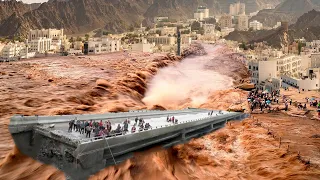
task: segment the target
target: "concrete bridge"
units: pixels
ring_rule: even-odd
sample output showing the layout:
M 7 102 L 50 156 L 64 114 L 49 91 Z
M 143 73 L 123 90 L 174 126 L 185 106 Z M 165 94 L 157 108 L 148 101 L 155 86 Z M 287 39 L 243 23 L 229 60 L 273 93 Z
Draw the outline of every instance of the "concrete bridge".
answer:
M 177 144 L 184 143 L 193 138 L 199 137 L 222 127 L 230 120 L 240 120 L 247 117 L 247 114 L 223 111 L 222 114 L 214 110 L 212 116 L 207 114 L 212 110 L 198 109 L 184 109 L 186 110 L 168 111 L 150 111 L 146 110 L 121 113 L 111 113 L 99 115 L 77 115 L 55 116 L 25 116 L 17 115 L 11 118 L 9 128 L 16 145 L 22 153 L 42 162 L 47 164 L 51 164 L 64 171 L 68 178 L 78 180 L 87 179 L 90 175 L 95 173 L 108 166 L 118 164 L 133 156 L 134 152 L 141 151 L 147 148 L 155 146 L 161 146 L 167 148 Z M 134 133 L 109 137 L 103 137 L 99 139 L 92 138 L 88 138 L 75 132 L 68 133 L 68 122 L 73 119 L 84 120 L 92 120 L 101 121 L 110 120 L 114 127 L 117 123 L 121 123 L 128 118 L 132 121 L 137 117 L 144 118 L 145 122 L 151 123 L 152 129 Z M 168 115 L 173 116 L 178 119 L 178 124 L 173 124 L 166 121 Z M 50 126 L 55 123 L 54 127 Z

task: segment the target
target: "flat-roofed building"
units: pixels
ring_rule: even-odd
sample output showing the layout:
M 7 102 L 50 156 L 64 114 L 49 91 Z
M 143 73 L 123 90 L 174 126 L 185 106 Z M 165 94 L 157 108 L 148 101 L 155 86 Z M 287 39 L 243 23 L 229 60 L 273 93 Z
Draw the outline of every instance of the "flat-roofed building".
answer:
M 229 15 L 223 15 L 219 20 L 219 21 L 221 28 L 231 28 L 232 26 L 232 17 Z
M 248 22 L 249 20 L 247 15 L 243 14 L 239 15 L 238 14 L 237 21 L 238 19 L 237 30 L 241 31 L 245 31 L 249 29 L 248 26 L 249 25 Z
M 147 38 L 147 41 L 150 43 L 155 43 L 155 45 L 161 45 L 159 44 L 166 45 L 174 45 L 176 42 L 176 38 L 174 37 L 165 36 L 161 36 L 155 35 L 157 36 L 152 36 Z
M 320 68 L 320 53 L 313 53 L 315 54 L 311 54 L 311 68 Z
M 66 38 L 66 36 L 64 34 L 64 30 L 62 29 L 38 29 L 32 30 L 32 29 L 29 31 L 28 38 L 29 41 L 34 40 L 39 38 L 43 38 L 43 37 L 54 40 L 62 40 Z
M 43 37 L 39 37 L 30 41 L 28 41 L 28 45 L 30 53 L 31 52 L 35 52 L 41 54 L 48 52 L 53 50 L 51 46 L 52 42 L 52 39 L 50 38 Z
M 253 21 L 249 23 L 249 28 L 255 31 L 260 30 L 264 29 L 263 28 L 263 24 L 256 20 Z
M 120 46 L 121 42 L 119 40 L 115 40 L 107 38 L 90 38 L 88 42 L 88 48 L 89 54 L 100 54 L 105 53 L 116 52 L 120 51 Z
M 0 53 L 0 60 L 3 61 L 8 61 L 17 60 L 21 58 L 29 58 L 27 57 L 28 53 L 28 48 L 26 44 L 22 42 L 17 42 L 13 43 L 11 42 L 5 45 L 4 45 Z

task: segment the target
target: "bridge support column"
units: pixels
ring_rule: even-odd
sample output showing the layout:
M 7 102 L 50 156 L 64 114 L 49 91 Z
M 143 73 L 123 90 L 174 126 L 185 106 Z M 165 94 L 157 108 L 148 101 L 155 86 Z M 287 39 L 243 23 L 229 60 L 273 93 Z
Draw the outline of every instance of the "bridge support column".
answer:
M 187 133 L 185 132 L 187 131 L 183 130 L 181 135 L 182 141 L 185 141 L 186 139 L 185 134 Z

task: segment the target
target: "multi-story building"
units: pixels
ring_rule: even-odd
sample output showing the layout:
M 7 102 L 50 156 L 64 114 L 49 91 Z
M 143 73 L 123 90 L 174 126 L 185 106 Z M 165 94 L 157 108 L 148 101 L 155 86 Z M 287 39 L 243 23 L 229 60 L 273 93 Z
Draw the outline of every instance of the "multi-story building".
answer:
M 289 55 L 291 56 L 286 56 L 278 58 L 271 58 L 267 57 L 259 58 L 255 58 L 251 60 L 249 60 L 248 64 L 248 68 L 251 73 L 251 82 L 257 85 L 260 89 L 264 89 L 267 81 L 269 81 L 273 78 L 273 82 L 277 84 L 278 80 L 277 82 L 275 79 L 279 79 L 281 75 L 287 75 L 293 77 L 298 77 L 300 72 L 301 72 L 301 57 L 299 56 Z M 276 84 L 274 87 L 278 87 Z
M 203 17 L 204 19 L 209 18 L 209 9 L 207 7 L 203 6 L 199 6 L 197 10 L 198 12 L 202 12 L 203 13 Z
M 197 21 L 202 21 L 204 18 L 204 13 L 200 11 L 196 11 L 194 14 L 194 19 L 199 20 Z
M 278 75 L 285 74 L 289 74 L 292 76 L 298 76 L 298 75 L 301 71 L 301 62 L 302 58 L 299 56 L 293 55 L 289 55 L 291 56 L 285 56 L 281 58 L 276 58 L 272 60 L 277 61 L 277 67 Z
M 230 4 L 229 10 L 229 14 L 233 16 L 240 15 L 240 14 L 244 14 L 245 12 L 245 5 L 244 3 L 236 2 L 238 3 Z
M 120 46 L 121 42 L 118 40 L 111 40 L 107 38 L 90 38 L 88 42 L 88 50 L 89 54 L 98 54 L 114 52 L 120 51 Z
M 255 31 L 260 30 L 264 29 L 263 28 L 263 24 L 256 20 L 253 21 L 249 23 L 249 28 Z
M 147 41 L 150 43 L 155 43 L 155 45 L 161 45 L 159 44 L 166 45 L 174 45 L 176 42 L 176 38 L 174 37 L 162 36 L 157 35 L 149 37 L 148 36 Z
M 6 61 L 17 60 L 21 58 L 28 58 L 28 48 L 26 44 L 22 42 L 18 42 L 12 43 L 11 42 L 7 44 L 3 46 L 3 47 L 0 54 L 1 55 L 0 57 L 1 61 Z
M 53 50 L 51 46 L 52 44 L 52 39 L 50 38 L 43 37 L 39 37 L 35 39 L 33 39 L 30 41 L 28 41 L 28 45 L 30 53 L 31 52 L 35 52 L 41 54 L 48 52 Z
M 231 28 L 232 26 L 232 17 L 229 15 L 223 15 L 219 20 L 219 21 L 221 28 Z
M 315 54 L 311 54 L 311 68 L 320 68 L 320 53 L 313 53 Z
M 215 32 L 215 25 L 213 24 L 203 24 L 203 26 L 202 26 L 204 30 L 204 33 L 205 35 L 210 34 L 214 34 Z
M 165 26 L 161 28 L 160 27 L 161 35 L 162 36 L 170 36 L 168 35 L 172 36 L 176 34 L 177 32 L 177 27 L 169 27 Z
M 32 28 L 29 32 L 28 36 L 28 40 L 30 41 L 35 40 L 39 38 L 43 38 L 43 37 L 54 40 L 61 40 L 66 39 L 66 36 L 64 34 L 64 30 L 62 29 L 40 29 L 32 30 Z
M 245 31 L 248 30 L 248 22 L 249 20 L 247 15 L 243 14 L 239 15 L 238 16 L 237 20 L 238 18 L 237 30 L 241 31 Z
M 320 89 L 320 80 L 319 78 L 305 77 L 299 77 L 299 78 L 286 75 L 281 75 L 281 81 L 282 79 L 281 86 L 284 87 L 293 87 L 298 89 L 302 91 L 316 90 Z
M 148 43 L 146 39 L 143 39 L 142 42 L 137 43 L 133 44 L 132 43 L 131 50 L 134 51 L 135 51 L 147 53 L 151 53 L 153 52 L 154 44 L 152 44 Z
M 310 49 L 312 51 L 310 52 L 316 53 L 320 53 L 320 40 L 314 40 L 311 42 L 306 42 L 306 48 Z

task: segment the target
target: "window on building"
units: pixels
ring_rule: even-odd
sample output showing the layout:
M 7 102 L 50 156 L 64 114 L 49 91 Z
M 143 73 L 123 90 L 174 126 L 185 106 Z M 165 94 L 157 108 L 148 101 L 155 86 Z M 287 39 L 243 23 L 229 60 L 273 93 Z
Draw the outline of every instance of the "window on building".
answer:
M 249 66 L 250 71 L 251 70 L 251 66 Z

